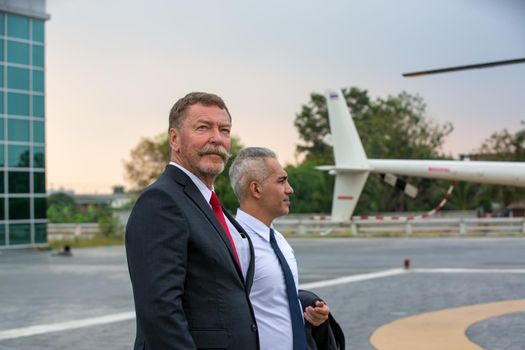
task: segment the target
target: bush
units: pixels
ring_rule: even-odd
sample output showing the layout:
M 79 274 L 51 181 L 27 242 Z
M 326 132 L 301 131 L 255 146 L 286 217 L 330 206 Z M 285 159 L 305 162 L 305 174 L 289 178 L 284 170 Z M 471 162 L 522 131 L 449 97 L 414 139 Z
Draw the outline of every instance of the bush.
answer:
M 123 233 L 123 228 L 118 219 L 112 216 L 103 216 L 98 219 L 99 231 L 103 236 L 107 237 L 111 236 L 122 235 Z

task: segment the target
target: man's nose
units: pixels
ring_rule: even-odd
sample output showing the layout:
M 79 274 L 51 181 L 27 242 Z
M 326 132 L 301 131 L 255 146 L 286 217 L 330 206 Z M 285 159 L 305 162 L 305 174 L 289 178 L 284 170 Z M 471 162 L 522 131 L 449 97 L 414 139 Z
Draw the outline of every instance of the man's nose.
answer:
M 220 132 L 219 128 L 213 128 L 211 129 L 210 142 L 213 143 L 222 143 L 224 139 L 224 135 Z

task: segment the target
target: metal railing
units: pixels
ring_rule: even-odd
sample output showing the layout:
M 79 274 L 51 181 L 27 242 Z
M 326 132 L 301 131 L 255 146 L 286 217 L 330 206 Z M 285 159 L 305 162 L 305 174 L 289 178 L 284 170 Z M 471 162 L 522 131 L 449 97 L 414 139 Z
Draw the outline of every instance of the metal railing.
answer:
M 390 235 L 394 236 L 429 235 L 456 235 L 460 236 L 477 235 L 525 235 L 525 218 L 428 218 L 416 220 L 355 220 L 347 222 L 332 222 L 328 220 L 293 219 L 281 218 L 273 223 L 280 232 L 301 235 L 309 234 L 355 236 L 385 236 Z
M 328 217 L 324 219 L 301 219 L 279 218 L 273 223 L 280 232 L 298 235 L 330 235 L 353 236 L 403 236 L 446 235 L 450 236 L 489 235 L 525 235 L 525 218 L 429 218 L 405 221 L 399 220 L 355 220 L 347 222 L 331 222 Z M 83 224 L 48 224 L 48 241 L 65 240 L 73 240 L 77 238 L 91 239 L 100 231 L 97 223 L 85 223 Z
M 93 223 L 71 224 L 67 223 L 53 224 L 49 223 L 48 226 L 48 241 L 57 241 L 68 240 L 72 241 L 76 238 L 92 239 L 99 231 L 99 227 L 98 223 Z

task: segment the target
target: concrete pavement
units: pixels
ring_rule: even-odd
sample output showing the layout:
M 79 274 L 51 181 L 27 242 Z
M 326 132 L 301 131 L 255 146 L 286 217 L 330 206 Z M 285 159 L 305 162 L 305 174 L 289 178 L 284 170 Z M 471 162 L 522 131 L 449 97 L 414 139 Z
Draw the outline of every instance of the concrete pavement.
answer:
M 521 272 L 525 267 L 525 240 L 520 238 L 452 238 L 368 239 L 290 239 L 299 263 L 301 285 L 316 283 L 312 289 L 327 301 L 345 332 L 348 349 L 375 349 L 369 340 L 372 334 L 384 325 L 422 314 L 466 306 L 525 299 L 525 275 Z M 74 250 L 73 257 L 52 257 L 50 252 L 22 251 L 2 251 L 0 261 L 0 349 L 131 349 L 135 330 L 134 318 L 126 317 L 107 322 L 109 316 L 125 315 L 134 309 L 123 247 Z M 472 325 L 466 325 L 466 339 L 485 349 L 524 349 L 525 339 L 523 328 L 525 312 L 517 312 L 490 317 Z M 408 272 L 377 274 L 402 268 L 403 259 L 410 259 L 413 269 Z M 36 326 L 43 327 L 38 334 L 24 335 L 23 331 L 34 330 Z M 327 285 L 318 282 L 339 279 L 339 283 Z M 14 330 L 16 336 L 2 339 L 2 335 Z M 86 320 L 94 323 L 73 323 Z

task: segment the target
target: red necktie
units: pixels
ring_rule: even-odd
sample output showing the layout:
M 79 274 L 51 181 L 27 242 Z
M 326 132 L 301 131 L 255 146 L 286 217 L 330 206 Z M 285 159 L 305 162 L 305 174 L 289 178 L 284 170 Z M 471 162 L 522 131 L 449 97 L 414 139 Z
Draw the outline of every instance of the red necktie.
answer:
M 225 232 L 229 240 L 239 267 L 240 267 L 242 271 L 242 266 L 240 263 L 235 244 L 227 225 L 222 208 L 216 193 L 212 191 L 212 194 L 210 199 L 210 203 L 213 211 L 218 220 Z

